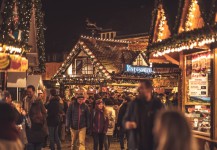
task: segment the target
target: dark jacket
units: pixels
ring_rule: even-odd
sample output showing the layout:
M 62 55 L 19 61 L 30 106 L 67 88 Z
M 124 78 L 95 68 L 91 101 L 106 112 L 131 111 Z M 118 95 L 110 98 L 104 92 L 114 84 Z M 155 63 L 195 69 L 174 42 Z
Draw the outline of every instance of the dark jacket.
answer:
M 49 104 L 46 105 L 48 117 L 47 115 L 47 123 L 49 127 L 57 127 L 59 125 L 60 121 L 60 114 L 61 112 L 59 100 L 58 98 L 54 98 L 56 99 L 51 99 Z
M 102 133 L 106 134 L 106 133 L 108 129 L 108 117 L 105 116 L 103 111 L 102 111 L 98 109 L 94 109 L 91 114 L 91 131 L 94 133 Z
M 84 103 L 80 105 L 77 101 L 73 102 L 69 105 L 69 107 L 67 111 L 66 122 L 66 126 L 69 127 L 70 127 L 75 130 L 78 130 L 86 127 L 89 128 L 90 122 L 90 114 L 88 106 Z
M 153 130 L 154 123 L 155 117 L 158 111 L 163 108 L 163 106 L 159 99 L 154 98 L 149 102 L 148 102 L 144 99 L 137 99 L 134 101 L 133 101 L 130 103 L 128 108 L 124 119 L 124 123 L 127 121 L 131 121 L 136 122 L 137 126 L 137 128 L 136 129 L 128 130 L 129 136 L 129 150 L 153 150 L 154 146 L 154 141 L 152 132 Z
M 31 126 L 30 130 L 28 127 L 27 131 L 27 135 L 28 141 L 30 143 L 42 143 L 47 134 L 46 115 L 45 117 L 44 110 L 42 108 L 40 101 L 34 101 L 36 102 L 32 103 L 29 113 L 29 115 L 31 122 Z
M 125 103 L 120 107 L 118 115 L 117 126 L 122 128 L 123 126 L 122 122 L 123 122 L 124 117 L 127 110 L 128 103 Z

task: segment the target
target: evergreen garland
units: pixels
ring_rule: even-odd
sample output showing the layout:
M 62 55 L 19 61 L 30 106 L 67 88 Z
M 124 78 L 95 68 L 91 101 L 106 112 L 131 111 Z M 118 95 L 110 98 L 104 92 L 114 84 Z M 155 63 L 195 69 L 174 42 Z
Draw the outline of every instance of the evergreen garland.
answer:
M 32 12 L 32 1 L 30 0 L 19 0 L 17 1 L 18 3 L 18 8 L 19 20 L 19 24 L 18 29 L 22 31 L 21 37 L 22 37 L 21 39 L 22 43 L 28 43 L 29 37 L 30 24 Z
M 45 54 L 45 46 L 44 48 L 45 41 L 44 32 L 45 28 L 44 23 L 44 13 L 42 11 L 42 5 L 41 0 L 35 0 L 34 2 L 35 12 L 36 24 L 37 46 L 39 62 L 39 67 L 41 72 L 44 73 L 46 71 L 45 62 L 46 61 Z
M 15 0 L 7 0 L 5 4 L 5 5 L 2 16 L 3 22 L 1 26 L 1 30 L 3 35 L 3 39 L 10 34 L 12 24 L 13 18 L 13 9 L 15 2 Z

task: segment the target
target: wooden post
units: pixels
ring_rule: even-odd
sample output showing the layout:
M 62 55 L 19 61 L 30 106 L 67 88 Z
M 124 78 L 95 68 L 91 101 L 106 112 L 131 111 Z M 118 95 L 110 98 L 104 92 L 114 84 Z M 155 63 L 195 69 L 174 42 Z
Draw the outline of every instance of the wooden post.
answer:
M 212 50 L 212 54 L 211 69 L 212 81 L 213 85 L 212 83 L 211 104 L 211 115 L 212 119 L 211 119 L 212 121 L 211 136 L 212 139 L 217 140 L 217 120 L 216 116 L 217 112 L 217 89 L 215 85 L 217 85 L 217 76 L 216 78 L 217 72 L 217 48 L 215 48 Z
M 8 72 L 6 71 L 4 72 L 1 73 L 2 78 L 1 76 L 2 80 L 2 91 L 6 91 L 7 90 L 7 86 Z

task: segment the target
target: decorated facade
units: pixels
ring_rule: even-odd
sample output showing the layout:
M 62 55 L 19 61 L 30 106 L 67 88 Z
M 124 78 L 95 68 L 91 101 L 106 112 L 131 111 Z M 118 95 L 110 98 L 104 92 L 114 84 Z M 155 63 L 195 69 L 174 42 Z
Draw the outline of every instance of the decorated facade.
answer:
M 0 4 L 1 5 L 0 26 L 0 51 L 1 55 L 18 55 L 21 57 L 26 57 L 28 60 L 29 67 L 31 67 L 31 71 L 37 70 L 39 72 L 45 72 L 45 55 L 44 42 L 45 44 L 44 37 L 44 30 L 45 28 L 43 23 L 44 15 L 42 12 L 42 7 L 41 0 L 3 0 Z M 4 66 L 2 66 L 0 70 L 4 70 Z
M 30 83 L 29 82 L 30 75 L 39 74 L 39 75 L 45 71 L 45 50 L 44 45 L 45 41 L 44 36 L 44 32 L 45 28 L 44 23 L 44 15 L 42 11 L 42 4 L 41 0 L 4 0 L 0 2 L 0 66 L 0 75 L 1 86 L 2 90 L 9 90 L 13 96 L 13 100 L 19 100 L 21 93 L 22 89 L 26 88 Z M 37 90 L 40 81 L 34 79 Z
M 181 77 L 179 80 L 180 84 L 179 89 L 179 106 L 190 120 L 192 124 L 192 128 L 196 136 L 200 140 L 201 147 L 208 146 L 214 149 L 213 145 L 217 137 L 216 127 L 217 123 L 215 118 L 217 113 L 215 108 L 217 105 L 216 100 L 216 72 L 217 32 L 217 0 L 175 0 L 171 1 L 165 0 L 156 0 L 155 7 L 153 13 L 148 50 L 150 58 L 150 61 L 155 60 L 155 61 L 165 59 L 174 64 L 178 65 L 181 70 Z

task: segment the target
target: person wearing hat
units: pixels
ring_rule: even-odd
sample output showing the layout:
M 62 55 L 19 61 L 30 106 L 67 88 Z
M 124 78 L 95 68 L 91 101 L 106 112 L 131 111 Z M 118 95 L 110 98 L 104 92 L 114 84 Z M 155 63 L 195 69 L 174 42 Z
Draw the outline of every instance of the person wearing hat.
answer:
M 106 112 L 105 107 L 102 100 L 100 99 L 96 101 L 96 105 L 95 108 L 91 114 L 91 129 L 93 137 L 94 142 L 94 146 L 93 149 L 96 150 L 101 150 L 103 149 L 103 145 L 105 136 L 108 129 L 108 118 Z
M 89 117 L 90 119 L 90 114 L 88 106 L 84 103 L 84 96 L 81 94 L 80 93 L 77 97 L 77 99 L 70 104 L 66 115 L 66 127 L 71 129 L 71 136 L 72 144 L 71 142 L 72 149 L 76 149 L 77 143 L 76 145 L 76 141 L 78 141 L 78 149 L 81 150 L 85 150 L 85 143 L 86 131 L 89 127 L 90 123 Z

